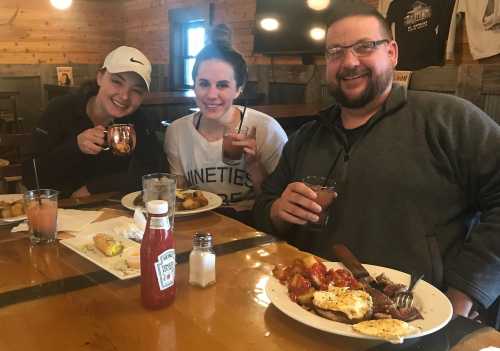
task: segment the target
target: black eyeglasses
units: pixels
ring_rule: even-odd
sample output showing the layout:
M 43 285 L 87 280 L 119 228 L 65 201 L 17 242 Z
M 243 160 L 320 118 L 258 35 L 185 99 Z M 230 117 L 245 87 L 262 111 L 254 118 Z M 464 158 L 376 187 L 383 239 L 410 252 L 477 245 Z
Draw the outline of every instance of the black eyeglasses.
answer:
M 354 44 L 346 46 L 336 46 L 326 49 L 325 56 L 327 60 L 337 60 L 344 56 L 346 50 L 351 49 L 355 56 L 360 57 L 368 56 L 376 50 L 379 45 L 390 42 L 390 39 L 383 39 L 376 41 L 364 41 L 358 42 Z

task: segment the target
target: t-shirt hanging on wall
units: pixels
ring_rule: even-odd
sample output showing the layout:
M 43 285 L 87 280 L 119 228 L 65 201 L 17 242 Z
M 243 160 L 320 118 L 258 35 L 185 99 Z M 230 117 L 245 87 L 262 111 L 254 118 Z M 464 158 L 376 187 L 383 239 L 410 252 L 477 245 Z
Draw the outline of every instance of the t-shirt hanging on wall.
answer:
M 500 0 L 459 0 L 457 11 L 465 13 L 465 23 L 470 50 L 473 58 L 478 59 L 489 57 L 500 53 Z
M 416 70 L 433 65 L 443 65 L 445 61 L 445 54 L 446 42 L 455 0 L 394 0 L 389 5 L 386 18 L 390 25 L 394 24 L 395 27 L 394 34 L 399 47 L 399 61 L 397 67 L 398 70 Z
M 382 14 L 385 18 L 387 16 L 387 12 L 390 5 L 394 0 L 379 0 L 378 3 L 378 9 L 377 7 L 378 12 Z

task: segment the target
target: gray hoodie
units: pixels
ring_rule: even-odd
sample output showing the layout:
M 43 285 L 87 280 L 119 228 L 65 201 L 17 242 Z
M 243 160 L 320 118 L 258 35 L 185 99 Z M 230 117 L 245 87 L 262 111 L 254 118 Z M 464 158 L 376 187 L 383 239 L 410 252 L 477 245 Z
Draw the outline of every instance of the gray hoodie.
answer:
M 345 135 L 334 121 L 340 117 L 340 107 L 334 106 L 322 112 L 317 120 L 304 125 L 286 144 L 279 164 L 263 185 L 263 191 L 254 205 L 254 219 L 257 227 L 267 232 L 277 234 L 299 248 L 333 260 L 331 248 L 334 243 L 342 243 L 348 246 L 362 262 L 389 267 L 408 272 L 417 269 L 425 272 L 425 279 L 441 289 L 451 286 L 464 292 L 487 308 L 499 297 L 500 287 L 500 127 L 487 115 L 469 102 L 451 95 L 422 92 L 407 92 L 399 86 L 394 86 L 382 109 L 370 119 L 360 136 L 348 150 Z M 274 200 L 279 197 L 288 184 L 309 175 L 326 175 L 332 166 L 339 195 L 331 207 L 328 227 L 322 231 L 311 231 L 302 226 L 295 226 L 285 233 L 276 233 L 269 218 L 269 210 Z M 470 220 L 480 213 L 479 222 L 472 226 Z

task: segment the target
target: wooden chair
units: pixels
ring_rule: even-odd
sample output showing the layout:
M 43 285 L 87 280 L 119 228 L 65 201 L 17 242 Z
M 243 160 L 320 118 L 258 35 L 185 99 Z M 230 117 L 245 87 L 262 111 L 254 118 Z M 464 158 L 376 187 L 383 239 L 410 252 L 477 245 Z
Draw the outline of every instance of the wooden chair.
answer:
M 9 164 L 0 168 L 0 192 L 5 193 L 17 193 L 22 192 L 24 188 L 22 184 L 22 162 L 31 157 L 33 153 L 32 138 L 32 133 L 22 133 L 20 134 L 0 134 L 0 158 L 10 161 Z
M 17 107 L 17 103 L 16 99 L 20 92 L 0 92 L 0 128 L 3 133 L 15 133 L 22 132 L 24 127 L 23 124 L 23 118 L 18 116 Z

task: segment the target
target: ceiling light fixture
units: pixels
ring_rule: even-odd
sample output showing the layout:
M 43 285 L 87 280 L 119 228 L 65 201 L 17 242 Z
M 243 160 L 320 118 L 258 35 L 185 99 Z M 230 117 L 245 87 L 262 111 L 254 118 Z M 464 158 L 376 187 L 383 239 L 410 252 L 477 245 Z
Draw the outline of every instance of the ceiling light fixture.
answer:
M 327 8 L 330 4 L 330 0 L 307 0 L 307 5 L 312 9 L 316 11 L 321 11 Z
M 65 10 L 69 8 L 72 4 L 72 0 L 50 0 L 51 5 L 57 9 L 61 10 Z
M 310 30 L 309 34 L 312 39 L 316 41 L 320 41 L 324 39 L 325 37 L 325 29 L 323 28 L 318 27 L 314 27 Z
M 263 18 L 260 22 L 260 26 L 265 30 L 270 31 L 274 31 L 278 29 L 280 25 L 279 21 L 275 18 L 269 17 L 267 18 Z

